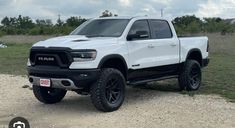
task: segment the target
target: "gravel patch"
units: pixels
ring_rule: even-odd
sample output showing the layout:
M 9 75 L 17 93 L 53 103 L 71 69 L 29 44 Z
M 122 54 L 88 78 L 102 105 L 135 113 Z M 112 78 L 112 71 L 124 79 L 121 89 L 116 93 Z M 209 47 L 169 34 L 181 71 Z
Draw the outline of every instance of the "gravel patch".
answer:
M 123 105 L 119 110 L 111 113 L 105 113 L 97 111 L 90 102 L 89 96 L 80 96 L 73 92 L 68 93 L 63 101 L 59 103 L 51 105 L 46 105 L 39 102 L 34 98 L 32 91 L 26 77 L 7 75 L 0 75 L 0 126 L 6 127 L 11 119 L 17 116 L 23 116 L 29 120 L 31 127 L 36 128 L 71 128 L 98 127 L 105 128 L 103 127 L 133 128 L 137 127 L 142 128 L 194 128 L 235 128 L 235 104 L 228 102 L 224 99 L 218 96 L 210 95 L 197 95 L 193 97 L 172 92 L 162 92 L 155 90 L 133 88 L 127 87 L 126 98 Z

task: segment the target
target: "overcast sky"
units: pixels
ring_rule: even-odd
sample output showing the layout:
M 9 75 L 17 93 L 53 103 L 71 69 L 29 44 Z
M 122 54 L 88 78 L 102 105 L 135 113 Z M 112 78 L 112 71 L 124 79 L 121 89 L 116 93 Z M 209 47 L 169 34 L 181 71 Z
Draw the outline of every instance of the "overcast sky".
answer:
M 0 0 L 0 19 L 6 16 L 15 17 L 19 15 L 29 16 L 33 19 L 51 19 L 55 21 L 58 17 L 58 14 L 60 14 L 62 19 L 65 19 L 71 16 L 81 16 L 87 18 L 97 17 L 106 9 L 121 16 L 132 16 L 151 15 L 160 16 L 160 10 L 163 9 L 164 11 L 164 16 L 171 19 L 178 16 L 194 14 L 199 17 L 214 17 L 231 18 L 235 18 L 235 0 Z

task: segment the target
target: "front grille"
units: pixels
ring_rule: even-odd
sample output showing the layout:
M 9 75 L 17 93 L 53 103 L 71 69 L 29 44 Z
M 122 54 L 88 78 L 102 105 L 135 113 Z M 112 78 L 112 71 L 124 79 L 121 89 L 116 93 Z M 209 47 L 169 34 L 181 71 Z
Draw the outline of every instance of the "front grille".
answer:
M 29 56 L 32 66 L 39 65 L 57 66 L 63 67 L 67 67 L 71 64 L 72 60 L 70 55 L 69 52 L 70 49 L 66 48 L 39 48 L 35 47 L 31 49 L 30 54 L 30 58 Z

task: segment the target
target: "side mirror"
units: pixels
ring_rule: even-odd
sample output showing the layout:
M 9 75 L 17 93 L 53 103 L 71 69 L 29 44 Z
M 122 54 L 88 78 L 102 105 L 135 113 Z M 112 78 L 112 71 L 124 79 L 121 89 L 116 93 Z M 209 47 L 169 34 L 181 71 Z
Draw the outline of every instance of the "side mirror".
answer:
M 137 31 L 136 34 L 131 34 L 127 36 L 127 40 L 130 41 L 134 39 L 140 39 L 149 38 L 149 35 L 147 31 Z

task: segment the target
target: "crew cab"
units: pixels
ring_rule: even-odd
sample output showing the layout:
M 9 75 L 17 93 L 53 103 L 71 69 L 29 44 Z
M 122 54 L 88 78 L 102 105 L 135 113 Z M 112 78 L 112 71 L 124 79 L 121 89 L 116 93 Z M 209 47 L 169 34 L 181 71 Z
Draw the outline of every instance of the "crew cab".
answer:
M 142 84 L 154 81 L 172 78 L 178 78 L 180 90 L 194 91 L 198 90 L 201 84 L 201 68 L 207 66 L 209 62 L 208 52 L 209 44 L 207 37 L 192 37 L 178 38 L 172 22 L 163 18 L 158 18 L 145 16 L 143 17 L 119 17 L 97 18 L 89 20 L 81 25 L 67 36 L 57 37 L 36 43 L 31 48 L 27 66 L 29 80 L 32 84 L 35 97 L 40 101 L 47 104 L 51 104 L 59 102 L 63 99 L 67 91 L 74 91 L 79 94 L 90 95 L 92 102 L 97 109 L 106 112 L 116 111 L 123 103 L 125 96 L 125 89 L 126 85 L 133 85 Z

